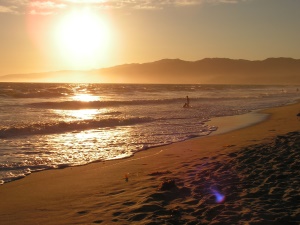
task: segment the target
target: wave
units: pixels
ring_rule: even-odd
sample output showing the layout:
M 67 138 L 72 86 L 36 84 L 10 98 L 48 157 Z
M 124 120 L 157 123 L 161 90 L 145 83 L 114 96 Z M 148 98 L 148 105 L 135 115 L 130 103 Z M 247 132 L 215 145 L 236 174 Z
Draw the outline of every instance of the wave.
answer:
M 0 129 L 0 138 L 8 138 L 21 136 L 28 135 L 42 135 L 60 133 L 79 131 L 108 127 L 125 126 L 137 124 L 150 122 L 155 119 L 148 117 L 132 117 L 130 118 L 116 118 L 93 120 L 95 119 L 78 121 L 66 122 L 40 123 L 36 123 L 22 126 L 16 126 L 4 128 Z
M 170 104 L 178 101 L 182 102 L 182 99 L 164 99 L 160 100 L 143 100 L 121 101 L 92 101 L 88 102 L 80 101 L 72 101 L 50 102 L 41 102 L 31 103 L 27 106 L 39 108 L 58 109 L 74 110 L 83 109 L 97 109 L 107 107 L 125 106 L 132 105 L 155 105 Z
M 46 88 L 47 89 L 32 87 L 23 88 L 25 87 L 21 87 L 16 89 L 12 88 L 4 88 L 0 91 L 0 95 L 1 97 L 18 98 L 52 98 L 63 97 L 68 96 L 73 94 L 72 90 L 71 90 L 67 88 L 60 87 Z
M 99 109 L 107 107 L 130 106 L 156 105 L 160 105 L 175 104 L 180 105 L 184 103 L 185 99 L 181 98 L 171 98 L 169 99 L 163 99 L 141 100 L 134 100 L 126 101 L 128 100 L 110 101 L 87 101 L 89 102 L 83 101 L 50 101 L 30 103 L 26 105 L 34 108 L 57 109 L 68 110 L 91 109 Z M 270 98 L 275 96 L 262 95 L 257 97 L 249 96 L 241 96 L 229 97 L 225 96 L 219 97 L 213 97 L 215 96 L 208 97 L 192 98 L 193 103 L 198 103 L 200 104 L 204 102 L 218 101 L 223 100 L 223 101 L 230 100 L 244 99 L 255 98 Z

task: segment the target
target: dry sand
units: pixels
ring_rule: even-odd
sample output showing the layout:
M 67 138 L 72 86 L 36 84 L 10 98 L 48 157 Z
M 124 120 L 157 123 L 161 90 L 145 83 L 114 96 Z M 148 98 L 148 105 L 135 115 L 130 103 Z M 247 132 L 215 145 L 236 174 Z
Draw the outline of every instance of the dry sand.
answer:
M 191 140 L 140 152 L 131 158 L 106 162 L 95 163 L 84 166 L 39 172 L 20 180 L 5 184 L 0 187 L 0 224 L 126 224 L 268 224 L 300 224 L 300 218 L 300 121 L 295 117 L 300 110 L 300 104 L 295 104 L 263 111 L 270 116 L 267 120 L 251 126 L 226 133 Z M 228 122 L 227 118 L 223 120 L 218 119 L 214 122 L 221 124 Z

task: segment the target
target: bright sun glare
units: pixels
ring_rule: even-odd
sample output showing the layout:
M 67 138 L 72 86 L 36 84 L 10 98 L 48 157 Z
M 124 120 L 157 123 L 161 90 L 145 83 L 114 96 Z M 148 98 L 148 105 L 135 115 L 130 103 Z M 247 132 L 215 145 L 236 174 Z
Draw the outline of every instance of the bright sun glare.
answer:
M 100 97 L 99 96 L 95 96 L 88 94 L 79 94 L 75 95 L 71 98 L 74 100 L 81 101 L 85 102 L 96 101 L 100 100 Z
M 73 65 L 73 67 L 81 68 L 85 69 L 86 68 L 96 66 L 100 59 L 104 57 L 106 49 L 109 43 L 109 30 L 106 21 L 97 14 L 90 9 L 87 8 L 83 9 L 78 9 L 70 12 L 62 18 L 58 27 L 56 34 L 56 39 L 62 56 Z

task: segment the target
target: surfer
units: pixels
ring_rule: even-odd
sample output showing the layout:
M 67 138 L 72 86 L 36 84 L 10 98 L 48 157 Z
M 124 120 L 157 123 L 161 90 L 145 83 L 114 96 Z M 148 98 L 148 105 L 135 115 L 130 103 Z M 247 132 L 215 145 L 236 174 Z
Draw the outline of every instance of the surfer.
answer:
M 183 107 L 186 108 L 190 107 L 190 101 L 188 96 L 186 96 L 186 102 Z

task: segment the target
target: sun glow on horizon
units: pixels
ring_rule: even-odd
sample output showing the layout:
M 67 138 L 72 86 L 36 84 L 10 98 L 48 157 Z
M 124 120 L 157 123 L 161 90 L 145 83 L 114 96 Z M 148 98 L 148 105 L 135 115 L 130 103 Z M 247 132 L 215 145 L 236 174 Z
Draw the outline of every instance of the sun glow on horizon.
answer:
M 57 47 L 61 57 L 68 63 L 70 67 L 77 69 L 87 69 L 92 68 L 98 66 L 100 61 L 104 59 L 107 54 L 107 50 L 109 45 L 110 39 L 110 32 L 107 21 L 105 21 L 105 18 L 88 8 L 82 9 L 77 9 L 70 12 L 61 18 L 57 27 L 55 34 L 55 38 Z

